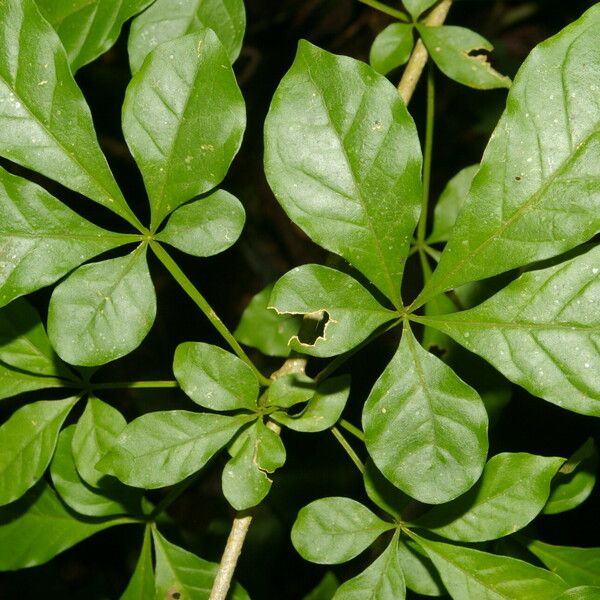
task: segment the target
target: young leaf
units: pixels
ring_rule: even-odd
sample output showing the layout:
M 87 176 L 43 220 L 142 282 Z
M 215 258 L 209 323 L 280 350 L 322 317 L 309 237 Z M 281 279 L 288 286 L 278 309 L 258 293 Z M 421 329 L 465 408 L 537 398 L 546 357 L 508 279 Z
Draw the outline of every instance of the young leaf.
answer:
M 124 519 L 118 520 L 88 520 L 78 517 L 66 509 L 49 485 L 41 481 L 36 487 L 31 490 L 19 501 L 0 509 L 0 571 L 10 571 L 39 565 L 48 561 L 58 554 L 100 531 L 113 526 L 128 522 Z
M 139 346 L 151 328 L 156 314 L 156 295 L 147 265 L 145 245 L 140 245 L 135 251 L 125 256 L 82 266 L 54 289 L 49 305 L 48 318 L 48 333 L 54 347 L 63 360 L 71 364 L 89 366 L 101 365 L 126 355 Z
M 179 208 L 170 216 L 164 229 L 155 236 L 156 240 L 168 243 L 177 248 L 194 256 L 205 257 L 216 255 L 232 246 L 240 236 L 245 222 L 245 211 L 238 199 L 224 190 L 218 190 L 203 198 Z
M 115 476 L 128 485 L 150 489 L 163 487 L 175 484 L 201 469 L 213 455 L 229 442 L 234 435 L 250 419 L 246 417 L 233 417 L 210 414 L 201 414 L 178 410 L 147 413 L 129 423 L 118 439 L 115 445 L 96 466 L 97 469 Z
M 598 452 L 593 439 L 589 438 L 583 446 L 577 450 L 561 468 L 553 482 L 551 493 L 543 510 L 543 514 L 556 514 L 570 510 L 582 504 L 590 495 L 596 482 L 596 473 L 598 466 Z
M 298 415 L 290 415 L 283 411 L 277 411 L 271 414 L 272 419 L 293 430 L 301 432 L 319 432 L 328 429 L 337 423 L 347 402 L 350 391 L 350 380 L 349 375 L 327 379 L 319 385 L 303 410 Z
M 468 490 L 478 479 L 484 466 L 487 449 L 487 414 L 478 393 L 465 383 L 441 360 L 424 350 L 407 326 L 404 332 L 399 349 L 376 383 L 364 407 L 363 424 L 366 445 L 370 456 L 381 471 L 392 483 L 411 496 L 425 503 L 438 504 L 450 501 Z
M 358 269 L 399 307 L 400 283 L 413 231 L 418 219 L 422 194 L 420 176 L 422 159 L 416 128 L 394 86 L 382 76 L 360 61 L 330 54 L 302 40 L 294 63 L 276 91 L 265 125 L 265 169 L 270 186 L 290 218 L 321 246 L 342 256 Z
M 236 60 L 241 49 L 246 21 L 243 0 L 184 0 L 174 4 L 171 0 L 157 0 L 150 8 L 135 19 L 132 23 L 128 47 L 131 70 L 134 74 L 141 66 L 146 56 L 157 46 L 165 42 L 179 38 L 187 34 L 199 31 L 207 27 L 214 30 L 225 49 L 231 63 Z
M 72 76 L 65 51 L 56 33 L 49 23 L 43 18 L 33 0 L 6 0 L 0 3 L 0 77 L 0 145 L 2 156 L 38 172 L 94 200 L 135 224 L 137 220 L 123 198 L 97 142 L 89 109 Z
M 537 456 L 523 453 L 503 453 L 492 457 L 485 467 L 480 481 L 464 495 L 445 505 L 435 507 L 415 522 L 420 526 L 449 539 L 464 542 L 481 542 L 506 536 L 523 528 L 540 513 L 549 495 L 551 482 L 558 469 L 564 462 L 563 458 Z
M 123 25 L 127 20 L 151 4 L 152 0 L 96 0 L 92 2 L 88 0 L 71 0 L 67 1 L 53 0 L 36 0 L 41 12 L 57 32 L 66 51 L 73 73 L 105 52 L 116 42 Z
M 404 5 L 410 14 L 413 18 L 415 20 L 424 12 L 435 4 L 439 0 L 403 0 Z
M 398 556 L 404 575 L 407 588 L 419 594 L 427 596 L 441 596 L 446 593 L 438 573 L 433 564 L 424 551 L 410 540 L 399 541 L 397 550 Z
M 395 528 L 394 524 L 382 520 L 360 503 L 349 498 L 331 497 L 314 501 L 299 511 L 291 533 L 293 545 L 300 555 L 307 560 L 322 564 L 336 564 L 345 562 L 355 557 L 368 547 L 384 532 Z
M 50 472 L 53 484 L 62 501 L 75 511 L 80 514 L 92 517 L 103 517 L 127 514 L 134 511 L 139 511 L 140 495 L 137 490 L 128 489 L 118 482 L 120 488 L 115 487 L 109 491 L 92 488 L 81 478 L 76 468 L 71 448 L 75 425 L 71 425 L 60 432 L 55 453 L 50 466 Z
M 57 441 L 60 429 L 69 412 L 79 398 L 69 398 L 64 400 L 41 401 L 26 405 L 16 411 L 0 428 L 0 505 L 5 505 L 19 498 L 41 478 L 51 460 Z
M 173 367 L 174 374 L 183 391 L 195 402 L 201 406 L 218 411 L 244 409 L 255 411 L 257 407 L 257 401 L 259 386 L 256 376 L 250 367 L 239 358 L 217 346 L 199 342 L 186 342 L 178 346 L 175 352 Z
M 479 169 L 479 165 L 477 164 L 462 169 L 449 181 L 440 196 L 438 201 L 435 206 L 434 211 L 432 231 L 427 240 L 429 244 L 445 242 L 449 239 L 456 220 L 468 196 L 468 193 L 475 175 Z
M 469 350 L 483 357 L 510 380 L 522 386 L 535 395 L 572 411 L 595 416 L 600 416 L 600 334 L 600 246 L 573 259 L 548 268 L 527 272 L 481 305 L 469 310 L 449 315 L 422 318 L 422 322 L 441 330 Z
M 288 343 L 290 339 L 298 334 L 302 321 L 302 317 L 295 315 L 280 315 L 273 309 L 268 308 L 273 285 L 271 283 L 254 296 L 244 311 L 239 324 L 234 333 L 237 340 L 246 345 L 256 348 L 266 355 L 271 356 L 285 357 L 289 356 L 291 349 Z
M 167 541 L 154 527 L 152 532 L 156 557 L 156 567 L 155 580 L 156 598 L 165 599 L 176 598 L 180 600 L 208 600 L 217 571 L 219 565 L 204 560 L 189 552 Z M 249 596 L 239 584 L 234 584 L 229 600 L 250 600 Z
M 124 593 L 121 595 L 120 600 L 152 600 L 155 596 L 155 578 L 152 561 L 152 543 L 150 526 L 146 526 L 144 533 L 143 543 L 139 558 L 134 572 Z
M 567 585 L 558 575 L 517 559 L 491 554 L 474 549 L 436 542 L 413 535 L 416 541 L 425 550 L 440 573 L 443 583 L 454 600 L 507 600 L 545 600 L 555 597 L 567 589 Z
M 398 543 L 395 535 L 391 542 L 381 555 L 366 569 L 357 576 L 343 583 L 334 595 L 333 600 L 363 600 L 367 598 L 372 598 L 378 600 L 403 600 L 406 595 L 406 588 L 402 569 L 397 552 Z
M 392 70 L 404 64 L 408 61 L 414 45 L 413 30 L 413 24 L 396 23 L 392 23 L 380 32 L 375 39 L 370 50 L 369 63 L 375 70 L 383 75 L 387 75 Z
M 128 87 L 123 107 L 123 131 L 128 145 L 142 173 L 150 200 L 151 210 L 151 227 L 154 232 L 168 214 L 193 197 L 206 192 L 221 182 L 239 148 L 245 126 L 244 102 L 228 58 L 215 33 L 208 28 L 200 32 L 167 42 L 154 50 L 134 77 Z
M 72 439 L 72 454 L 79 474 L 86 483 L 94 487 L 103 487 L 107 475 L 94 468 L 98 462 L 114 445 L 127 424 L 122 414 L 115 408 L 93 396 L 88 399 L 86 407 L 77 424 Z
M 597 139 L 600 132 L 600 114 L 591 108 L 600 101 L 600 47 L 596 42 L 600 26 L 600 6 L 595 5 L 578 20 L 533 50 L 522 66 L 508 95 L 507 108 L 498 125 L 487 148 L 467 201 L 436 271 L 414 304 L 419 305 L 440 292 L 473 280 L 485 278 L 531 262 L 560 254 L 589 239 L 600 230 L 600 163 Z
M 90 223 L 68 208 L 39 186 L 19 177 L 12 175 L 0 167 L 0 246 L 2 253 L 0 264 L 0 306 L 4 306 L 16 298 L 51 284 L 75 267 L 96 255 L 134 240 L 131 236 L 109 232 Z
M 305 265 L 292 269 L 274 285 L 269 305 L 280 313 L 293 314 L 314 314 L 321 313 L 327 318 L 323 331 L 312 344 L 302 342 L 297 335 L 289 341 L 292 349 L 315 356 L 331 356 L 342 353 L 356 346 L 378 327 L 398 317 L 396 313 L 381 306 L 368 291 L 349 275 L 321 265 Z
M 64 381 L 54 378 L 31 375 L 13 368 L 0 362 L 0 400 L 2 400 L 25 392 L 44 389 L 61 387 L 64 385 Z
M 600 586 L 600 548 L 585 548 L 558 546 L 548 544 L 534 540 L 529 540 L 526 544 L 527 549 L 531 552 L 546 566 L 561 577 L 571 586 Z
M 416 25 L 419 33 L 433 60 L 444 74 L 450 78 L 464 85 L 478 89 L 508 88 L 511 84 L 510 79 L 494 70 L 485 55 L 480 54 L 474 55 L 473 52 L 482 50 L 489 51 L 493 50 L 493 45 L 483 37 L 473 31 L 462 27 L 448 26 L 429 27 L 424 25 Z

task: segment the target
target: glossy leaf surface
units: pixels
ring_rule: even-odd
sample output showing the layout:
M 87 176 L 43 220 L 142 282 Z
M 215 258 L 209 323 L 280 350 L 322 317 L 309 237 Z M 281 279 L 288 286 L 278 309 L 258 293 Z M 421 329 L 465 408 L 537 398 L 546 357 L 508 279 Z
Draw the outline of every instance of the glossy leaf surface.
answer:
M 129 423 L 110 452 L 95 466 L 100 470 L 113 475 L 128 485 L 150 489 L 163 487 L 175 484 L 201 469 L 211 457 L 227 444 L 237 431 L 249 419 L 242 417 L 232 417 L 210 414 L 201 414 L 179 410 L 150 412 Z
M 452 237 L 432 278 L 418 300 L 423 301 L 442 291 L 532 262 L 560 254 L 589 239 L 600 230 L 600 115 L 595 108 L 600 100 L 600 47 L 596 42 L 600 28 L 600 6 L 595 6 L 586 12 L 580 19 L 534 49 L 518 72 L 507 100 L 507 107 L 484 154 L 479 172 L 474 179 L 467 202 L 459 217 Z
M 352 499 L 340 497 L 332 497 L 316 500 L 300 510 L 292 530 L 292 543 L 301 556 L 307 560 L 322 564 L 336 564 L 345 562 L 358 555 L 370 545 L 384 532 L 394 528 L 394 524 L 383 521 L 363 505 Z
M 419 525 L 449 539 L 466 542 L 481 542 L 506 536 L 523 528 L 542 511 L 550 492 L 550 487 L 553 477 L 564 462 L 563 458 L 545 457 L 522 453 L 503 453 L 492 457 L 485 467 L 480 481 L 464 495 L 449 503 L 432 509 L 417 521 Z
M 143 545 L 133 574 L 124 593 L 121 595 L 120 600 L 150 600 L 155 598 L 155 589 L 154 572 L 152 560 L 152 540 L 149 526 L 144 531 Z
M 439 359 L 422 348 L 410 330 L 405 328 L 399 349 L 375 384 L 364 407 L 363 424 L 366 445 L 370 456 L 381 471 L 392 483 L 411 496 L 423 502 L 437 504 L 449 501 L 468 490 L 481 475 L 487 451 L 487 414 L 478 393 L 457 377 L 454 371 Z
M 61 387 L 64 383 L 62 380 L 50 377 L 44 377 L 32 375 L 22 372 L 0 362 L 0 400 L 12 397 L 25 392 L 44 389 Z
M 164 229 L 156 235 L 156 239 L 169 244 L 191 255 L 202 257 L 213 256 L 231 247 L 238 239 L 242 231 L 245 221 L 245 211 L 239 200 L 224 190 L 218 190 L 206 197 L 181 207 L 170 216 Z
M 399 305 L 400 283 L 411 237 L 418 218 L 422 193 L 420 180 L 421 152 L 414 123 L 393 85 L 360 61 L 330 54 L 302 40 L 294 63 L 276 91 L 265 125 L 265 165 L 268 181 L 277 198 L 292 220 L 304 230 L 316 243 L 348 260 L 394 302 Z
M 482 304 L 472 309 L 450 315 L 425 318 L 424 322 L 441 330 L 469 350 L 483 357 L 510 380 L 522 386 L 535 395 L 570 410 L 590 415 L 600 415 L 600 279 L 600 246 L 573 259 L 548 268 L 526 273 Z
M 230 62 L 234 62 L 240 53 L 245 27 L 245 13 L 243 0 L 183 0 L 174 4 L 171 0 L 157 0 L 150 8 L 133 21 L 128 46 L 131 70 L 135 73 L 142 65 L 145 57 L 158 45 L 208 27 L 216 33 L 228 54 Z
M 414 45 L 413 30 L 412 24 L 396 23 L 392 23 L 380 32 L 375 39 L 370 50 L 369 62 L 376 71 L 384 75 L 407 62 L 409 58 Z
M 65 400 L 41 401 L 26 405 L 16 411 L 0 428 L 0 505 L 5 505 L 19 498 L 41 478 L 51 460 L 57 441 L 60 429 L 69 412 L 76 402 L 78 398 L 70 398 Z
M 291 314 L 321 314 L 326 319 L 323 331 L 313 343 L 304 343 L 296 336 L 289 341 L 292 349 L 315 356 L 331 356 L 342 353 L 356 346 L 378 327 L 391 320 L 397 318 L 397 314 L 381 306 L 366 289 L 350 276 L 334 269 L 319 265 L 303 265 L 288 272 L 274 285 L 269 304 L 280 313 Z
M 142 173 L 150 200 L 151 212 L 151 226 L 154 231 L 167 215 L 182 204 L 196 196 L 206 192 L 221 182 L 239 148 L 245 126 L 245 113 L 244 102 L 226 53 L 212 30 L 205 30 L 165 43 L 154 51 L 129 83 L 123 107 L 123 131 L 128 145 Z
M 255 374 L 249 366 L 236 356 L 221 348 L 213 345 L 199 342 L 186 342 L 177 347 L 174 358 L 173 370 L 176 378 L 182 389 L 192 400 L 201 406 L 211 409 L 221 411 L 241 409 L 256 410 L 259 384 Z
M 58 36 L 51 26 L 41 15 L 33 0 L 5 0 L 0 5 L 0 53 L 4 58 L 0 63 L 0 146 L 2 155 L 17 163 L 39 172 L 71 189 L 91 198 L 132 222 L 136 220 L 126 204 L 98 145 L 89 109 L 72 76 L 66 54 Z
M 556 600 L 600 600 L 600 587 L 594 586 L 580 586 L 568 590 L 556 598 Z
M 135 251 L 125 256 L 82 266 L 54 290 L 50 302 L 48 316 L 48 334 L 58 354 L 68 363 L 85 366 L 101 365 L 121 357 L 137 348 L 152 327 L 156 313 L 156 296 L 146 260 L 146 246 L 139 246 Z

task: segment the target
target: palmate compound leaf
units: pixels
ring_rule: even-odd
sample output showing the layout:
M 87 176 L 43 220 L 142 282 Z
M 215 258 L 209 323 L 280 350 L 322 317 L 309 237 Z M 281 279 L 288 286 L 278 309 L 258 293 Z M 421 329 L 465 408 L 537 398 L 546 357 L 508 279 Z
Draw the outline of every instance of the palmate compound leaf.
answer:
M 407 62 L 409 58 L 414 45 L 413 28 L 413 24 L 397 23 L 392 23 L 380 32 L 375 39 L 370 50 L 369 62 L 376 71 L 384 75 Z
M 110 48 L 116 41 L 123 25 L 126 21 L 152 3 L 152 0 L 81 0 L 36 0 L 39 9 L 57 32 L 67 53 L 73 74 L 82 66 L 92 61 Z
M 405 327 L 399 349 L 373 387 L 363 411 L 363 426 L 366 444 L 370 457 L 387 479 L 410 496 L 422 502 L 433 504 L 448 502 L 468 490 L 478 479 L 484 466 L 487 452 L 487 414 L 478 393 L 465 383 L 442 361 L 422 348 L 408 327 Z
M 120 257 L 82 266 L 54 289 L 48 309 L 48 333 L 54 347 L 61 358 L 70 364 L 86 366 L 101 365 L 125 355 L 137 348 L 152 327 L 156 313 L 156 295 L 149 271 L 146 256 L 147 245 L 142 244 L 130 254 Z
M 259 390 L 259 383 L 253 370 L 243 361 L 236 356 L 217 346 L 199 342 L 186 342 L 178 346 L 174 354 L 173 372 L 181 388 L 194 402 L 206 408 L 219 411 L 235 410 L 239 409 L 256 410 Z
M 113 233 L 92 224 L 67 207 L 39 186 L 9 173 L 0 167 L 0 306 L 4 306 L 16 298 L 51 284 L 77 266 L 98 254 L 135 240 L 135 236 Z M 0 101 L 0 111 L 3 105 Z M 2 117 L 0 112 L 0 126 Z
M 313 343 L 304 343 L 295 335 L 289 342 L 292 349 L 307 354 L 324 357 L 340 354 L 355 347 L 378 327 L 398 317 L 397 313 L 383 307 L 363 286 L 350 276 L 334 269 L 319 265 L 304 265 L 293 269 L 278 280 L 273 289 L 270 300 L 270 307 L 275 309 L 278 313 L 320 315 L 326 320 L 323 331 Z
M 354 59 L 333 55 L 302 40 L 294 63 L 278 87 L 265 123 L 265 168 L 268 181 L 278 200 L 293 221 L 321 246 L 345 258 L 379 288 L 396 306 L 400 307 L 400 283 L 412 233 L 418 220 L 422 191 L 420 176 L 422 159 L 416 128 L 394 86 L 370 67 Z
M 416 317 L 419 321 L 443 331 L 469 350 L 483 357 L 510 380 L 520 385 L 535 395 L 570 410 L 600 417 L 600 246 L 572 259 L 551 267 L 525 273 L 502 290 L 480 305 L 467 311 L 442 316 Z
M 169 542 L 154 528 L 152 532 L 156 557 L 155 578 L 156 599 L 203 600 L 208 600 L 218 568 L 216 563 L 209 562 Z M 249 596 L 241 586 L 237 583 L 232 586 L 231 594 L 227 596 L 228 600 L 250 600 Z
M 491 458 L 486 465 L 478 483 L 462 496 L 449 503 L 435 507 L 417 520 L 416 524 L 448 539 L 465 542 L 481 542 L 506 536 L 523 528 L 541 512 L 550 493 L 550 488 L 553 477 L 566 459 L 554 457 L 545 457 L 522 453 L 502 453 Z
M 7 571 L 36 566 L 45 563 L 58 554 L 100 531 L 113 526 L 131 522 L 128 518 L 107 520 L 87 519 L 69 511 L 62 503 L 49 485 L 41 481 L 20 500 L 6 507 L 0 508 L 0 571 Z
M 175 3 L 170 0 L 157 0 L 149 9 L 137 17 L 132 23 L 128 46 L 130 64 L 133 74 L 140 68 L 146 56 L 157 46 L 163 43 L 209 27 L 217 34 L 232 64 L 237 58 L 241 49 L 246 23 L 245 12 L 243 0 L 181 0 Z
M 345 562 L 355 557 L 368 547 L 383 533 L 395 527 L 393 523 L 384 521 L 367 508 L 358 502 L 349 498 L 339 497 L 331 497 L 317 500 L 307 505 L 299 511 L 291 533 L 293 545 L 300 555 L 307 560 L 321 564 L 336 564 Z
M 457 221 L 453 234 L 431 279 L 415 302 L 416 307 L 442 291 L 564 252 L 591 238 L 600 230 L 600 114 L 597 108 L 600 98 L 600 45 L 596 43 L 600 30 L 600 5 L 596 5 L 557 35 L 536 47 L 523 64 L 508 95 L 507 108 L 492 136 L 470 190 L 469 197 Z
M 211 414 L 202 414 L 179 410 L 151 412 L 137 418 L 127 425 L 112 448 L 95 467 L 99 470 L 115 476 L 127 485 L 149 489 L 164 487 L 175 484 L 198 471 L 207 463 L 209 459 L 228 443 L 240 428 L 254 418 L 246 416 L 227 416 Z
M 16 411 L 0 428 L 0 506 L 5 505 L 19 498 L 39 480 L 50 463 L 58 438 L 61 426 L 78 399 L 74 397 L 63 400 L 41 401 L 26 405 Z
M 147 58 L 128 86 L 123 107 L 123 131 L 128 145 L 142 173 L 150 201 L 151 211 L 151 228 L 154 232 L 169 213 L 192 198 L 208 191 L 221 182 L 240 146 L 245 126 L 245 113 L 244 102 L 228 57 L 215 33 L 208 28 L 199 32 L 168 42 L 155 49 Z
M 414 539 L 426 552 L 439 572 L 442 580 L 453 600 L 547 600 L 555 598 L 568 588 L 567 584 L 558 575 L 520 560 L 464 547 L 437 542 L 411 534 Z
M 139 223 L 123 198 L 97 142 L 89 109 L 72 76 L 65 51 L 56 32 L 42 16 L 33 0 L 4 0 L 0 5 L 0 121 L 0 152 L 4 157 L 45 175 L 109 208 L 133 224 Z
M 126 589 L 119 600 L 153 600 L 155 597 L 155 578 L 152 560 L 152 539 L 150 526 L 147 526 L 144 530 L 143 542 L 139 557 L 133 574 Z

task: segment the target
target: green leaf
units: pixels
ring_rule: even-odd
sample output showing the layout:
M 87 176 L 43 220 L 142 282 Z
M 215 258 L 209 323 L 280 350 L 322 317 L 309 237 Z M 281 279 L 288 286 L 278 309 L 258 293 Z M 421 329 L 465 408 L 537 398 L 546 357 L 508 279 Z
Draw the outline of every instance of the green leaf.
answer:
M 399 541 L 397 552 L 399 560 L 403 570 L 405 579 L 406 587 L 419 594 L 430 596 L 441 596 L 446 593 L 438 573 L 431 561 L 422 549 L 413 542 L 409 540 Z
M 39 565 L 48 561 L 58 554 L 100 531 L 113 526 L 129 522 L 125 519 L 100 521 L 85 519 L 78 517 L 66 509 L 54 492 L 45 482 L 41 482 L 19 501 L 0 509 L 0 571 L 10 571 Z
M 463 209 L 436 271 L 415 303 L 420 304 L 440 292 L 477 279 L 482 279 L 525 264 L 560 254 L 591 238 L 600 230 L 600 159 L 598 139 L 600 132 L 600 113 L 589 108 L 600 102 L 600 47 L 596 42 L 600 26 L 600 6 L 596 5 L 575 22 L 533 50 L 519 71 L 507 98 L 507 108 L 491 138 Z
M 150 200 L 151 212 L 151 227 L 154 232 L 168 214 L 187 201 L 210 190 L 221 182 L 240 146 L 245 124 L 244 102 L 226 53 L 212 29 L 205 29 L 200 32 L 167 42 L 153 51 L 133 78 L 128 87 L 123 107 L 123 131 L 128 145 L 142 173 Z
M 446 333 L 466 348 L 484 358 L 510 380 L 522 386 L 535 395 L 572 411 L 595 416 L 600 415 L 600 295 L 600 246 L 573 259 L 548 268 L 526 273 L 476 308 L 449 315 L 421 318 L 419 320 Z
M 402 568 L 398 558 L 397 546 L 399 546 L 395 535 L 391 542 L 381 555 L 366 569 L 357 576 L 343 583 L 334 595 L 333 600 L 364 600 L 368 598 L 379 600 L 403 600 L 406 595 L 406 588 Z
M 375 39 L 370 50 L 369 61 L 370 65 L 378 72 L 385 75 L 394 69 L 404 64 L 408 61 L 414 45 L 413 28 L 413 24 L 392 23 L 380 32 Z
M 50 468 L 50 472 L 53 484 L 62 501 L 75 511 L 80 514 L 92 517 L 103 517 L 127 514 L 131 512 L 139 512 L 140 494 L 135 490 L 128 489 L 123 486 L 107 491 L 105 487 L 101 490 L 90 487 L 81 477 L 76 468 L 71 448 L 75 425 L 71 425 L 63 430 L 59 435 L 57 447 Z
M 41 478 L 51 460 L 57 441 L 60 429 L 69 412 L 79 398 L 69 398 L 64 400 L 41 401 L 26 405 L 16 411 L 0 428 L 0 505 L 5 505 L 19 498 Z
M 382 520 L 360 503 L 349 498 L 331 497 L 314 501 L 299 511 L 291 533 L 293 545 L 302 557 L 309 561 L 324 564 L 336 564 L 345 562 L 355 557 L 368 547 L 384 532 L 394 528 L 394 524 Z
M 568 590 L 556 598 L 556 600 L 600 600 L 600 587 L 586 586 L 580 586 L 575 588 Z
M 319 385 L 305 407 L 300 413 L 291 415 L 283 411 L 277 411 L 271 414 L 272 419 L 293 430 L 307 433 L 324 431 L 337 423 L 345 407 L 350 391 L 350 380 L 349 375 L 327 379 Z
M 445 242 L 449 239 L 458 216 L 468 196 L 468 193 L 475 175 L 479 169 L 479 165 L 477 164 L 462 169 L 449 181 L 440 196 L 438 201 L 435 205 L 432 230 L 427 240 L 429 244 Z
M 449 503 L 432 509 L 416 521 L 419 526 L 452 540 L 467 542 L 481 542 L 506 536 L 523 528 L 535 518 L 542 510 L 550 493 L 550 486 L 553 478 L 565 459 L 553 457 L 545 457 L 522 453 L 502 453 L 491 458 L 486 465 L 480 481 L 464 495 Z
M 217 573 L 218 565 L 204 560 L 189 552 L 167 541 L 154 527 L 152 532 L 156 557 L 156 571 L 155 576 L 156 600 L 176 598 L 180 600 L 208 600 L 215 577 Z M 250 600 L 249 596 L 239 584 L 233 584 L 231 593 L 227 596 L 228 600 Z
M 510 79 L 494 70 L 484 54 L 472 54 L 476 51 L 493 51 L 493 45 L 483 37 L 473 31 L 462 27 L 448 26 L 429 27 L 424 25 L 416 25 L 419 33 L 433 60 L 444 74 L 450 78 L 464 85 L 477 89 L 509 88 L 511 84 Z
M 86 366 L 101 365 L 121 357 L 136 349 L 144 339 L 152 326 L 156 313 L 156 296 L 146 260 L 146 245 L 140 245 L 135 251 L 125 256 L 82 266 L 54 289 L 50 302 L 48 316 L 48 333 L 54 347 L 63 360 L 71 364 Z
M 232 246 L 238 239 L 242 231 L 245 221 L 245 211 L 239 200 L 224 190 L 218 190 L 203 198 L 179 208 L 171 215 L 164 229 L 155 236 L 156 240 L 168 243 L 177 248 L 194 256 L 205 257 L 216 255 Z
M 12 302 L 0 310 L 0 360 L 11 367 L 33 374 L 54 377 L 64 377 L 72 379 L 72 375 L 53 350 L 48 339 L 43 325 L 37 312 L 30 303 L 21 298 Z
M 152 0 L 77 0 L 36 0 L 41 12 L 57 32 L 66 51 L 73 73 L 105 52 L 115 43 L 125 22 L 130 18 L 151 4 Z
M 241 359 L 217 346 L 199 342 L 186 342 L 178 346 L 175 352 L 173 367 L 174 374 L 183 391 L 195 402 L 201 406 L 218 411 L 245 409 L 253 411 L 257 410 L 257 401 L 259 390 L 259 383 L 253 370 Z
M 254 296 L 244 311 L 239 324 L 234 333 L 237 340 L 246 345 L 256 348 L 268 356 L 288 357 L 291 351 L 288 341 L 299 333 L 303 318 L 295 315 L 280 315 L 273 309 L 268 308 L 271 294 L 274 284 L 270 284 Z
M 398 351 L 375 384 L 363 410 L 363 426 L 366 446 L 370 456 L 381 471 L 391 482 L 412 497 L 426 503 L 437 504 L 450 501 L 468 490 L 478 479 L 484 466 L 487 449 L 487 414 L 478 393 L 461 380 L 450 367 L 421 347 L 409 328 L 405 328 Z
M 72 454 L 79 474 L 86 483 L 94 487 L 103 487 L 106 479 L 105 473 L 99 471 L 94 467 L 98 462 L 114 445 L 127 424 L 125 419 L 119 411 L 101 400 L 93 396 L 88 399 L 86 407 L 77 424 L 72 440 Z
M 295 62 L 276 90 L 265 125 L 265 169 L 270 186 L 286 212 L 316 243 L 348 260 L 399 307 L 400 284 L 412 234 L 418 220 L 422 195 L 420 176 L 422 160 L 416 128 L 394 86 L 363 62 L 329 53 L 301 40 Z
M 403 0 L 403 4 L 415 21 L 424 11 L 425 11 L 434 5 L 438 0 Z
M 304 265 L 293 269 L 283 276 L 275 285 L 271 295 L 270 306 L 280 313 L 293 314 L 308 314 L 325 318 L 324 330 L 312 344 L 302 342 L 298 336 L 294 336 L 289 342 L 292 349 L 315 356 L 332 356 L 350 350 L 361 342 L 378 327 L 398 317 L 396 313 L 381 306 L 366 289 L 350 276 L 334 269 L 319 265 Z
M 157 0 L 149 9 L 135 19 L 132 24 L 128 47 L 131 70 L 134 73 L 141 67 L 145 57 L 157 46 L 163 43 L 203 29 L 208 27 L 215 31 L 226 51 L 232 64 L 237 58 L 241 49 L 246 21 L 243 0 L 185 0 L 174 4 L 171 0 Z
M 401 511 L 410 500 L 404 493 L 390 483 L 377 468 L 372 459 L 368 458 L 365 464 L 365 469 L 363 473 L 363 483 L 368 497 L 378 506 L 396 519 L 401 519 Z
M 527 549 L 531 552 L 547 567 L 561 577 L 571 586 L 589 585 L 594 586 L 600 586 L 600 548 L 582 548 L 551 545 L 540 541 L 530 540 L 526 544 Z
M 570 510 L 582 504 L 590 495 L 596 482 L 596 473 L 598 466 L 598 452 L 593 439 L 589 438 L 583 446 L 578 449 L 560 469 L 553 482 L 551 493 L 543 510 L 543 514 L 556 514 Z
M 139 558 L 134 572 L 124 593 L 121 595 L 120 600 L 152 600 L 155 596 L 155 578 L 152 561 L 152 546 L 151 531 L 148 525 L 144 531 L 143 543 Z
M 302 600 L 332 600 L 333 597 L 338 587 L 338 581 L 334 573 L 328 570 L 318 585 L 308 594 Z
M 0 5 L 0 73 L 0 144 L 2 155 L 17 163 L 43 174 L 107 207 L 132 223 L 138 222 L 124 200 L 97 142 L 90 112 L 81 92 L 74 81 L 64 49 L 55 31 L 39 12 L 33 0 L 4 0 Z
M 96 465 L 97 469 L 115 476 L 128 485 L 150 489 L 163 487 L 175 484 L 201 469 L 213 455 L 229 442 L 235 434 L 249 419 L 248 417 L 233 417 L 210 414 L 201 414 L 179 410 L 151 412 L 139 417 L 127 425 L 110 452 Z
M 454 600 L 521 600 L 546 600 L 554 598 L 567 588 L 566 583 L 555 574 L 517 559 L 491 554 L 477 550 L 433 541 L 413 535 L 419 545 L 425 550 L 440 573 L 443 582 Z
M 2 400 L 25 392 L 51 388 L 63 387 L 65 381 L 49 377 L 41 377 L 22 372 L 0 362 L 0 400 Z
M 109 232 L 90 223 L 68 208 L 39 186 L 19 177 L 12 175 L 0 167 L 0 306 L 4 306 L 16 298 L 51 284 L 75 267 L 96 255 L 134 240 L 134 236 Z
M 283 408 L 289 408 L 298 404 L 309 401 L 314 395 L 316 390 L 316 382 L 311 378 L 301 373 L 291 373 L 276 378 L 268 389 L 268 393 L 266 401 L 267 405 Z
M 267 427 L 261 420 L 257 420 L 255 424 L 245 432 L 245 440 L 240 450 L 227 463 L 222 474 L 222 484 L 224 495 L 232 506 L 237 510 L 244 510 L 257 505 L 265 498 L 271 487 L 272 482 L 267 473 L 271 473 L 284 464 L 285 460 L 285 448 L 279 435 Z

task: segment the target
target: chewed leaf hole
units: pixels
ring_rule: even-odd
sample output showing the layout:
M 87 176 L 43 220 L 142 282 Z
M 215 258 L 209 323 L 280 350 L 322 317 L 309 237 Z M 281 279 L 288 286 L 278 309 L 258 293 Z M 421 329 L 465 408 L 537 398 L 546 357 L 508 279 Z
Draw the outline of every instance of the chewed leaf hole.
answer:
M 312 313 L 305 314 L 301 329 L 298 335 L 298 339 L 302 344 L 309 345 L 314 345 L 319 338 L 325 339 L 325 333 L 326 327 L 330 320 L 328 312 L 324 310 L 320 310 Z
M 481 57 L 482 61 L 487 61 L 490 55 L 490 52 L 480 48 L 476 48 L 469 50 L 467 54 L 470 57 Z

